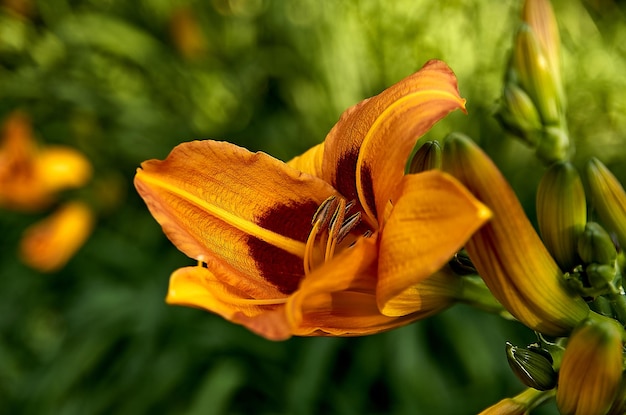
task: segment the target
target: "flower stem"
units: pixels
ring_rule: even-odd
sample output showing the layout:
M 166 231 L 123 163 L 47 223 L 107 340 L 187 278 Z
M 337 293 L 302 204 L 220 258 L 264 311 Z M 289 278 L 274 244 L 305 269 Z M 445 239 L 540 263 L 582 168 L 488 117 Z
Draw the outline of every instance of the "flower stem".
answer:
M 461 277 L 462 282 L 456 297 L 459 301 L 472 306 L 476 308 L 490 313 L 497 314 L 506 319 L 511 320 L 516 320 L 497 299 L 493 295 L 489 290 L 482 279 L 477 275 L 469 275 Z

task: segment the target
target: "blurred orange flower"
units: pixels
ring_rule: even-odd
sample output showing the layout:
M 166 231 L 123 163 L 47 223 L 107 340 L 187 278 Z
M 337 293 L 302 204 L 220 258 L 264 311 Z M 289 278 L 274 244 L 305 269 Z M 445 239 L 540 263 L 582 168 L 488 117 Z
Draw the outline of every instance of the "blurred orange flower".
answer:
M 203 56 L 208 50 L 207 42 L 196 16 L 190 7 L 183 6 L 175 10 L 172 14 L 170 22 L 170 34 L 174 44 L 182 56 L 188 59 L 194 59 Z
M 254 154 L 232 144 L 213 141 L 188 142 L 177 146 L 164 161 L 152 160 L 143 163 L 136 176 L 134 185 L 175 246 L 202 265 L 178 269 L 171 278 L 167 302 L 207 309 L 270 339 L 284 339 L 292 335 L 363 335 L 393 328 L 424 316 L 424 306 L 441 307 L 428 296 L 450 299 L 441 285 L 433 284 L 421 291 L 418 286 L 443 267 L 475 230 L 490 217 L 490 211 L 452 177 L 440 171 L 404 175 L 404 168 L 417 138 L 452 110 L 464 108 L 464 100 L 459 97 L 454 73 L 441 61 L 430 61 L 418 72 L 381 93 L 347 110 L 324 142 L 287 164 L 262 153 Z
M 15 111 L 5 120 L 0 141 L 0 207 L 25 211 L 37 211 L 50 205 L 55 199 L 58 192 L 65 189 L 81 187 L 90 179 L 92 172 L 91 164 L 81 153 L 69 147 L 61 146 L 38 146 L 35 141 L 28 117 L 23 112 Z
M 94 214 L 90 207 L 81 202 L 74 201 L 64 204 L 48 217 L 28 228 L 24 233 L 20 246 L 20 253 L 23 260 L 29 266 L 42 272 L 53 272 L 63 267 L 67 262 L 85 242 L 91 233 L 94 222 Z

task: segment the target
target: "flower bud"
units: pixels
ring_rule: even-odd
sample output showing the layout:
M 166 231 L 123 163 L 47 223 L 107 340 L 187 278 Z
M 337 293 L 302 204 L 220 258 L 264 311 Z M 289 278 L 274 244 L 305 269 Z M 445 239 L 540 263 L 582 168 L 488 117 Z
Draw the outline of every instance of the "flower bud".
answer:
M 626 412 L 626 375 L 623 375 L 621 386 L 616 398 L 607 414 L 608 415 L 624 415 Z
M 496 115 L 498 119 L 508 131 L 524 140 L 530 147 L 536 147 L 539 139 L 542 126 L 541 119 L 535 105 L 532 100 L 525 91 L 512 82 L 507 82 L 504 88 L 502 99 L 500 106 Z
M 506 398 L 486 409 L 482 411 L 479 415 L 528 415 L 531 410 L 545 402 L 549 395 L 545 392 L 530 388 L 511 398 Z
M 418 173 L 429 170 L 441 168 L 442 149 L 438 141 L 426 141 L 417 151 L 410 162 L 409 173 Z
M 611 265 L 597 264 L 594 263 L 587 266 L 585 270 L 589 284 L 593 287 L 599 289 L 605 289 L 608 285 L 613 283 L 616 277 L 616 267 Z
M 544 52 L 552 70 L 553 75 L 560 86 L 560 60 L 559 56 L 560 44 L 560 40 L 558 28 L 555 16 L 549 0 L 526 0 L 522 10 L 522 19 L 533 31 Z
M 613 266 L 617 257 L 617 253 L 616 248 L 610 236 L 601 225 L 595 222 L 588 222 L 585 227 L 583 232 L 580 237 L 577 244 L 578 253 L 580 257 L 585 264 L 592 264 L 592 263 L 609 265 Z
M 525 385 L 538 390 L 548 390 L 556 387 L 557 378 L 557 374 L 553 368 L 551 360 L 546 355 L 535 349 L 518 347 L 506 342 L 506 348 L 507 360 L 511 368 L 516 375 Z
M 596 312 L 607 317 L 612 318 L 614 317 L 614 313 L 610 301 L 606 297 L 602 296 L 596 296 L 590 303 L 591 309 Z
M 468 138 L 459 134 L 447 136 L 443 153 L 443 169 L 454 176 L 494 213 L 493 218 L 477 231 L 466 244 L 466 250 L 479 273 L 493 294 L 513 316 L 529 327 L 542 333 L 555 336 L 567 334 L 587 316 L 589 308 L 581 297 L 572 294 L 566 288 L 561 271 L 545 247 L 526 216 L 522 207 L 510 186 L 494 164 L 482 150 Z
M 587 163 L 586 169 L 587 177 L 591 194 L 592 203 L 604 225 L 611 231 L 615 232 L 621 247 L 626 249 L 626 193 L 618 180 L 606 167 L 600 160 L 593 158 Z
M 516 35 L 513 58 L 513 64 L 517 71 L 521 86 L 533 100 L 545 125 L 560 125 L 562 116 L 562 105 L 558 85 L 547 57 L 533 30 L 526 24 L 522 24 Z
M 607 413 L 614 401 L 619 390 L 622 377 L 622 346 L 623 328 L 615 320 L 593 313 L 590 318 L 584 321 L 572 334 L 567 345 L 560 368 L 556 398 L 558 408 L 563 415 L 603 415 Z
M 536 208 L 539 227 L 542 238 L 546 246 L 563 270 L 570 270 L 578 264 L 577 247 L 579 238 L 585 228 L 587 214 L 585 194 L 581 179 L 575 167 L 568 162 L 554 164 L 547 170 L 539 184 L 537 192 Z

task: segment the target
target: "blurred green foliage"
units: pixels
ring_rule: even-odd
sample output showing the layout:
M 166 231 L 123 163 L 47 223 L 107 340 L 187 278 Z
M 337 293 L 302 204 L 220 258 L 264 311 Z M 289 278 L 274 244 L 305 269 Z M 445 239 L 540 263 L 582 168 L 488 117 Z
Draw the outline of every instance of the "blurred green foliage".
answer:
M 66 144 L 82 150 L 96 167 L 91 186 L 68 196 L 85 198 L 98 206 L 99 223 L 90 240 L 62 271 L 43 276 L 21 264 L 15 253 L 22 231 L 39 216 L 0 210 L 0 411 L 9 414 L 319 414 L 471 414 L 522 389 L 505 362 L 504 341 L 524 344 L 533 341 L 533 335 L 518 325 L 462 306 L 406 328 L 362 339 L 297 338 L 281 343 L 271 343 L 204 311 L 166 306 L 163 300 L 170 272 L 191 262 L 168 242 L 132 187 L 133 172 L 144 159 L 163 158 L 179 142 L 202 138 L 224 139 L 286 160 L 322 140 L 344 109 L 396 82 L 432 58 L 444 59 L 455 71 L 470 115 L 455 113 L 434 128 L 427 137 L 440 139 L 448 131 L 459 130 L 478 140 L 508 176 L 532 219 L 535 189 L 543 168 L 523 145 L 505 136 L 492 117 L 521 2 L 487 0 L 455 1 L 402 0 L 396 1 L 238 0 L 184 1 L 164 0 L 0 0 L 0 117 L 19 107 L 31 115 L 39 141 Z M 626 76 L 626 28 L 623 8 L 610 0 L 560 0 L 553 3 L 561 29 L 570 132 L 579 149 L 574 163 L 583 163 L 591 154 L 599 157 L 626 183 Z M 556 413 L 550 405 L 537 413 Z

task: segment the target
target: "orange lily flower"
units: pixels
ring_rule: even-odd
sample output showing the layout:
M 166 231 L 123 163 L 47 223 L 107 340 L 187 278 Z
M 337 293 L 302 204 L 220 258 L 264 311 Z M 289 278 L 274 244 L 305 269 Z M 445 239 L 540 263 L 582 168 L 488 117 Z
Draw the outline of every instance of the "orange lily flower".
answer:
M 464 108 L 464 100 L 459 96 L 454 73 L 441 61 L 430 61 L 419 71 L 379 94 L 347 110 L 323 142 L 287 164 L 262 153 L 253 153 L 226 142 L 198 141 L 177 145 L 165 160 L 144 161 L 135 178 L 136 188 L 170 240 L 188 256 L 199 261 L 199 266 L 182 268 L 172 274 L 167 302 L 210 310 L 271 340 L 285 339 L 292 335 L 361 335 L 380 332 L 415 320 L 451 304 L 453 285 L 440 283 L 451 276 L 439 271 L 472 234 L 490 217 L 490 211 L 452 177 L 440 171 L 404 175 L 404 167 L 417 138 L 452 110 Z M 436 272 L 438 278 L 426 279 Z
M 35 211 L 50 205 L 55 199 L 58 192 L 65 189 L 81 187 L 90 179 L 92 171 L 91 164 L 81 153 L 69 147 L 48 145 L 39 148 L 34 139 L 34 135 L 27 116 L 21 112 L 15 111 L 5 120 L 0 141 L 0 207 L 29 211 Z

